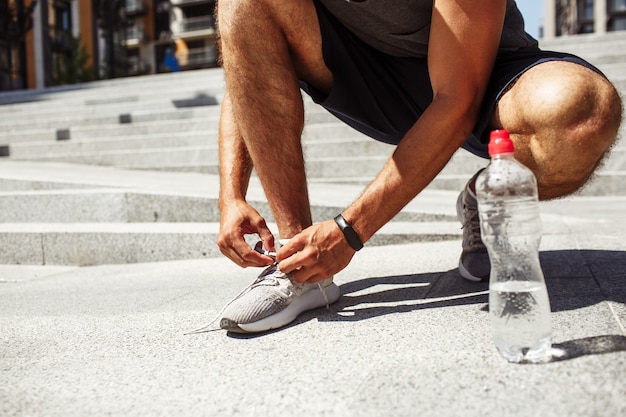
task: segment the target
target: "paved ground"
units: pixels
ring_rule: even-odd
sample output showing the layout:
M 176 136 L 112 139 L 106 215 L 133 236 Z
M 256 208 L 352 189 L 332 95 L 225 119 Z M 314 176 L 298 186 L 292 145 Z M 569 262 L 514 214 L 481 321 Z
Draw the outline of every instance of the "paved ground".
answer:
M 282 330 L 254 336 L 233 335 L 218 331 L 186 336 L 185 332 L 207 323 L 219 309 L 257 275 L 256 269 L 241 270 L 223 258 L 88 267 L 0 265 L 0 416 L 141 416 L 164 415 L 193 416 L 453 416 L 626 416 L 626 241 L 626 197 L 576 197 L 543 205 L 544 234 L 541 257 L 552 301 L 555 348 L 560 357 L 544 365 L 514 365 L 499 357 L 491 341 L 487 310 L 487 285 L 463 282 L 456 267 L 461 239 L 368 247 L 359 252 L 350 266 L 335 277 L 344 295 L 329 311 L 321 309 L 302 315 L 294 324 Z M 311 192 L 313 202 L 329 198 L 318 187 Z M 447 202 L 454 202 L 454 193 L 432 194 Z

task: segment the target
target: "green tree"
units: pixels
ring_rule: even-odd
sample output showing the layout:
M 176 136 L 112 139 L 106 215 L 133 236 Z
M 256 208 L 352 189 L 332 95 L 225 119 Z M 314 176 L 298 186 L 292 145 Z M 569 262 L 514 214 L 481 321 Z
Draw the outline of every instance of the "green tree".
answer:
M 81 40 L 80 36 L 76 37 L 70 34 L 69 39 L 71 46 L 71 52 L 67 57 L 57 58 L 54 63 L 53 85 L 58 85 L 73 84 L 91 81 L 95 79 L 95 73 L 93 65 L 88 64 L 91 58 Z

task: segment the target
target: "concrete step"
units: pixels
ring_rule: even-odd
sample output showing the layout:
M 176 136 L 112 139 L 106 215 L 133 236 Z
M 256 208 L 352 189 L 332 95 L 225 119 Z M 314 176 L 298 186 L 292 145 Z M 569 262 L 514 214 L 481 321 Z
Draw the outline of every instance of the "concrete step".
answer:
M 112 136 L 106 138 L 64 141 L 48 141 L 15 143 L 10 146 L 11 158 L 15 160 L 38 160 L 45 158 L 60 160 L 64 158 L 71 159 L 77 157 L 85 161 L 98 160 L 107 153 L 119 154 L 124 151 L 131 154 L 143 150 L 168 148 L 175 152 L 178 148 L 201 147 L 209 147 L 216 150 L 216 132 L 201 132 L 153 134 L 147 137 L 142 135 L 125 136 L 121 137 Z
M 218 223 L 25 223 L 0 223 L 0 244 L 4 248 L 0 253 L 0 264 L 59 265 L 79 265 L 118 264 L 206 258 L 221 256 L 216 243 L 219 227 Z M 442 222 L 422 223 L 407 222 L 400 224 L 391 224 L 382 229 L 367 245 L 370 246 L 460 239 L 460 228 L 457 222 Z
M 109 189 L 105 188 L 89 189 L 76 189 L 0 192 L 0 223 L 152 223 L 219 222 L 216 198 L 185 196 L 150 193 L 143 193 L 121 189 Z
M 217 206 L 217 197 L 212 197 L 171 194 L 114 188 L 80 188 L 54 189 L 49 187 L 33 190 L 0 191 L 0 223 L 161 223 L 196 223 L 219 222 L 220 215 Z M 455 220 L 454 216 L 437 210 L 426 210 L 422 207 L 417 209 L 408 209 L 397 216 L 396 221 L 428 222 L 432 221 Z M 337 202 L 337 204 L 327 204 L 312 203 L 311 210 L 314 221 L 322 221 L 334 216 L 347 202 Z M 273 217 L 265 200 L 253 201 L 255 207 L 268 221 L 272 221 Z
M 219 225 L 214 223 L 159 223 L 155 224 L 145 223 L 29 223 L 0 223 L 0 239 L 3 249 L 0 253 L 0 264 L 61 265 L 78 265 L 117 264 L 141 262 L 151 262 L 180 259 L 198 259 L 219 256 L 216 241 Z
M 93 142 L 104 140 L 131 138 L 144 137 L 148 146 L 153 135 L 160 135 L 169 134 L 182 136 L 186 133 L 207 132 L 213 131 L 213 135 L 217 130 L 217 119 L 212 121 L 195 115 L 189 115 L 187 119 L 161 120 L 150 122 L 141 122 L 129 124 L 120 124 L 116 121 L 104 126 L 76 126 L 69 128 L 49 128 L 26 130 L 19 132 L 0 132 L 0 143 L 18 146 L 36 146 L 46 144 L 59 143 L 70 144 L 80 142 Z
M 213 148 L 192 147 L 188 149 L 180 148 L 143 151 L 138 153 L 118 152 L 102 153 L 98 160 L 94 155 L 88 159 L 80 155 L 60 157 L 53 156 L 49 159 L 57 162 L 60 158 L 67 162 L 112 165 L 134 169 L 166 171 L 192 172 L 218 174 L 217 151 Z M 369 183 L 378 173 L 388 158 L 384 155 L 371 155 L 354 157 L 348 156 L 307 159 L 307 174 L 311 182 L 320 182 L 353 183 L 364 184 Z M 487 164 L 486 160 L 471 156 L 455 156 L 430 186 L 436 189 L 456 190 L 461 188 L 469 177 Z M 626 188 L 623 184 L 624 176 L 623 161 L 618 170 L 614 168 L 610 159 L 605 166 L 596 175 L 593 183 L 582 191 L 581 195 L 626 195 Z M 47 161 L 44 156 L 40 161 Z
M 101 141 L 92 143 L 84 143 L 82 147 L 73 145 L 69 151 L 58 146 L 50 145 L 47 153 L 38 152 L 45 146 L 36 147 L 34 151 L 25 147 L 16 149 L 13 160 L 24 160 L 49 162 L 58 161 L 77 164 L 89 164 L 139 169 L 171 170 L 198 167 L 197 172 L 211 172 L 202 169 L 202 167 L 217 167 L 218 161 L 217 145 L 196 145 L 155 148 L 146 148 L 144 140 L 134 142 L 114 140 L 110 143 Z M 320 169 L 332 170 L 334 165 L 343 163 L 357 165 L 360 161 L 379 160 L 384 161 L 388 156 L 381 155 L 377 148 L 380 144 L 370 141 L 364 141 L 360 147 L 362 151 L 360 157 L 352 157 L 354 140 L 333 147 L 333 154 L 338 155 L 331 158 L 319 154 L 329 154 L 328 148 L 321 146 L 304 147 L 310 165 L 320 166 Z M 106 149 L 106 145 L 112 145 L 113 150 Z M 200 135 L 199 140 L 205 140 L 204 135 Z M 165 141 L 173 142 L 168 137 Z
M 203 145 L 203 143 L 215 142 L 214 138 L 202 132 L 175 136 L 165 135 L 155 135 L 149 140 L 163 147 L 149 146 L 148 140 L 142 137 L 132 140 L 128 138 L 112 139 L 108 141 L 43 143 L 35 146 L 14 146 L 13 159 L 22 159 L 44 161 L 61 161 L 82 164 L 92 164 L 150 170 L 170 170 L 191 171 L 216 174 L 218 169 L 217 145 Z M 307 172 L 310 180 L 335 180 L 339 182 L 369 182 L 380 170 L 394 148 L 367 138 L 354 139 L 312 140 L 304 142 L 304 149 L 307 162 Z M 458 185 L 457 176 L 464 181 L 475 172 L 486 165 L 487 161 L 460 149 L 443 170 L 437 182 L 442 186 L 453 183 Z M 600 182 L 607 191 L 621 193 L 619 183 L 622 179 L 621 173 L 626 171 L 626 149 L 620 141 L 599 171 L 603 178 Z M 603 187 L 594 187 L 594 193 L 598 193 Z
M 196 259 L 220 256 L 216 243 L 219 216 L 216 198 L 109 188 L 81 189 L 74 183 L 53 182 L 45 188 L 37 181 L 14 179 L 4 179 L 22 191 L 0 192 L 0 244 L 4 248 L 0 253 L 0 264 L 65 265 L 87 265 L 117 263 L 152 262 L 178 259 Z M 443 214 L 437 207 L 443 200 L 431 194 L 422 196 L 422 205 L 432 210 L 410 209 L 400 214 L 367 245 L 371 246 L 424 241 L 457 240 L 461 232 L 453 215 Z M 312 211 L 315 221 L 326 220 L 342 210 L 343 206 L 313 204 Z M 252 203 L 269 222 L 273 219 L 266 203 L 261 201 Z M 142 179 L 140 173 L 131 173 L 130 184 L 133 176 Z M 276 230 L 276 226 L 270 223 L 270 229 Z M 97 174 L 97 170 L 88 170 Z
M 188 123 L 164 122 L 139 124 L 135 127 L 115 126 L 109 129 L 97 131 L 93 128 L 83 129 L 72 129 L 68 134 L 69 140 L 58 140 L 51 138 L 49 132 L 36 131 L 29 135 L 10 137 L 16 141 L 10 144 L 10 155 L 12 159 L 51 160 L 86 163 L 92 160 L 99 164 L 120 165 L 114 161 L 102 162 L 106 152 L 115 155 L 125 152 L 143 150 L 143 154 L 136 154 L 139 159 L 151 151 L 164 155 L 164 164 L 169 160 L 167 152 L 181 152 L 188 153 L 192 148 L 203 149 L 213 152 L 217 145 L 217 127 L 212 128 L 211 124 L 203 120 L 194 120 Z M 388 145 L 369 139 L 343 124 L 332 122 L 306 125 L 303 135 L 305 154 L 314 157 L 331 154 L 336 155 L 363 155 L 390 154 L 394 149 Z
M 169 114 L 178 112 L 183 113 L 195 110 L 210 112 L 212 108 L 213 113 L 219 114 L 219 101 L 214 100 L 213 104 L 186 106 L 178 106 L 170 98 L 154 101 L 141 101 L 131 104 L 89 107 L 84 105 L 79 105 L 75 107 L 70 107 L 60 102 L 50 102 L 45 109 L 14 109 L 11 113 L 8 108 L 3 108 L 3 112 L 0 118 L 0 126 L 13 131 L 62 126 L 66 127 L 92 125 L 101 125 L 112 120 L 116 123 L 120 123 L 120 116 L 131 114 L 132 120 L 137 121 L 152 114 Z M 29 114 L 37 117 L 28 117 Z M 154 116 L 148 119 L 153 120 Z
M 598 67 L 606 76 L 608 78 L 615 83 L 615 82 L 620 81 L 620 82 L 626 80 L 626 58 L 623 62 L 618 62 L 606 64 L 597 65 Z
M 3 104 L 2 107 L 6 110 L 3 116 L 22 111 L 36 111 L 44 114 L 56 112 L 64 112 L 80 111 L 89 112 L 99 108 L 110 110 L 120 107 L 136 108 L 142 103 L 148 105 L 155 103 L 168 103 L 174 106 L 182 107 L 196 105 L 214 105 L 216 100 L 222 99 L 223 91 L 223 86 L 212 86 L 209 81 L 200 88 L 196 86 L 189 88 L 182 86 L 171 88 L 156 85 L 147 89 L 139 86 L 131 89 L 126 89 L 117 93 L 113 90 L 104 86 L 94 85 L 84 91 L 83 95 L 66 96 L 62 94 L 49 96 L 44 100 L 31 102 Z M 61 108 L 53 108 L 50 104 L 60 104 Z
M 210 92 L 221 98 L 224 84 L 222 69 L 210 69 L 177 76 L 170 74 L 90 83 L 80 86 L 19 94 L 0 95 L 0 100 L 6 102 L 0 115 L 0 145 L 11 145 L 2 151 L 14 159 L 49 161 L 118 166 L 146 170 L 172 170 L 217 173 L 216 133 L 220 107 L 214 105 L 186 108 L 174 108 L 173 99 L 189 99 Z M 306 119 L 307 123 L 303 136 L 308 174 L 313 182 L 368 182 L 380 169 L 394 148 L 369 139 L 338 121 L 305 96 Z M 483 165 L 484 161 L 459 151 L 433 184 L 453 184 L 454 188 Z M 608 190 L 619 189 L 617 184 L 626 168 L 625 148 L 618 144 L 602 169 L 602 185 Z M 591 55 L 602 46 L 623 44 L 625 37 L 621 34 L 615 36 L 578 38 L 574 40 L 561 39 L 545 45 L 572 47 Z M 601 67 L 616 80 L 619 88 L 626 92 L 626 63 L 616 60 L 603 62 Z M 120 124 L 119 116 L 124 111 L 128 111 L 132 123 Z M 38 111 L 36 120 L 29 120 L 34 111 Z M 68 140 L 57 140 L 60 133 Z
M 0 223 L 144 223 L 157 223 L 218 222 L 217 197 L 211 197 L 143 192 L 134 190 L 108 189 L 104 187 L 100 189 L 50 189 L 11 191 L 0 192 L 0 206 L 3 210 Z M 417 200 L 410 203 L 394 220 L 415 222 L 456 221 L 452 198 L 444 206 L 441 199 L 436 197 L 437 190 L 420 195 Z M 343 210 L 352 199 L 331 199 L 325 202 L 316 201 L 310 206 L 314 221 L 322 221 L 335 216 L 338 211 Z M 266 200 L 250 198 L 249 200 L 267 221 L 274 221 Z M 332 188 L 338 188 L 333 183 Z
M 25 141 L 55 139 L 59 129 L 68 130 L 70 138 L 96 137 L 119 131 L 144 131 L 157 128 L 166 124 L 179 124 L 178 129 L 182 131 L 186 130 L 195 123 L 205 123 L 208 129 L 217 129 L 220 111 L 219 106 L 204 106 L 178 109 L 171 107 L 166 103 L 155 105 L 151 111 L 143 107 L 139 109 L 116 109 L 108 115 L 101 111 L 64 113 L 57 112 L 49 114 L 45 118 L 40 113 L 35 120 L 27 118 L 28 112 L 21 112 L 20 116 L 6 117 L 4 122 L 0 121 L 0 143 L 11 143 Z M 337 123 L 337 119 L 318 106 L 311 104 L 306 107 L 306 115 L 307 125 Z
M 577 191 L 574 195 L 594 197 L 601 196 L 626 196 L 626 170 L 607 173 L 600 172 L 596 173 L 582 189 Z M 462 190 L 470 177 L 462 174 L 445 174 L 443 173 L 438 175 L 428 187 L 429 190 Z M 356 184 L 363 184 L 368 182 L 362 181 L 353 181 L 347 183 Z
M 574 53 L 584 58 L 597 65 L 601 65 L 606 63 L 621 62 L 626 62 L 626 54 L 623 53 L 626 42 L 626 36 L 624 31 L 618 31 L 605 34 L 586 34 L 571 36 L 565 36 L 547 40 L 544 39 L 540 40 L 540 48 L 547 50 L 553 50 Z
M 164 91 L 186 91 L 203 90 L 211 86 L 223 91 L 224 85 L 223 71 L 218 68 L 193 71 L 186 71 L 173 74 L 156 74 L 152 75 L 102 80 L 87 83 L 47 88 L 43 90 L 27 90 L 4 92 L 0 92 L 0 105 L 28 105 L 35 106 L 51 100 L 82 101 L 89 100 L 86 104 L 95 104 L 106 103 L 106 99 L 132 96 L 128 92 L 139 92 L 147 96 L 160 94 Z
M 60 265 L 87 265 L 109 263 L 147 262 L 178 259 L 194 259 L 219 256 L 215 242 L 218 231 L 217 182 L 215 177 L 192 174 L 127 171 L 111 168 L 58 164 L 0 163 L 0 240 L 0 263 L 9 264 Z M 448 193 L 426 192 L 419 196 L 367 245 L 375 245 L 459 239 L 460 229 L 453 213 L 453 198 Z M 310 184 L 313 221 L 326 220 L 335 216 L 359 193 L 360 187 L 325 185 L 321 187 Z M 273 220 L 257 180 L 253 177 L 248 198 L 269 222 Z M 275 224 L 270 223 L 270 229 L 276 230 Z
M 76 164 L 90 164 L 106 166 L 115 166 L 130 169 L 193 172 L 217 174 L 218 170 L 218 155 L 216 146 L 194 146 L 182 147 L 141 149 L 134 151 L 108 151 L 85 153 L 48 154 L 25 158 L 30 161 L 52 162 L 57 161 Z M 359 142 L 359 149 L 363 150 L 358 156 L 354 156 L 353 140 L 336 147 L 332 151 L 333 156 L 326 156 L 330 153 L 325 146 L 305 147 L 307 175 L 312 178 L 374 177 L 380 170 L 393 150 L 390 146 L 373 141 L 365 141 Z M 485 160 L 478 158 L 462 158 L 470 163 L 459 164 L 451 163 L 444 168 L 444 172 L 462 172 L 470 175 L 485 164 Z M 383 155 L 379 151 L 379 146 L 387 151 Z
M 122 116 L 131 115 L 127 123 L 138 123 L 136 122 L 188 118 L 192 116 L 204 119 L 215 120 L 219 119 L 220 105 L 206 105 L 183 107 L 177 107 L 169 99 L 149 103 L 143 101 L 133 105 L 99 106 L 92 108 L 82 105 L 69 110 L 64 103 L 49 103 L 45 109 L 18 109 L 11 113 L 10 107 L 2 106 L 3 113 L 0 113 L 0 127 L 3 132 L 9 131 L 14 132 L 51 128 L 67 128 L 81 126 L 95 126 L 100 127 L 105 124 L 119 124 Z M 329 114 L 322 108 L 309 100 L 305 100 L 305 114 L 307 123 L 326 122 L 337 122 L 336 118 Z M 32 114 L 37 114 L 35 118 L 31 117 Z
M 47 154 L 25 158 L 24 160 L 46 162 L 61 162 L 75 164 L 89 164 L 105 166 L 113 166 L 132 169 L 145 169 L 173 167 L 202 164 L 218 164 L 217 146 L 178 146 L 165 148 L 142 148 L 134 150 L 115 150 L 103 152 L 79 152 L 52 154 Z M 20 160 L 18 157 L 13 159 Z

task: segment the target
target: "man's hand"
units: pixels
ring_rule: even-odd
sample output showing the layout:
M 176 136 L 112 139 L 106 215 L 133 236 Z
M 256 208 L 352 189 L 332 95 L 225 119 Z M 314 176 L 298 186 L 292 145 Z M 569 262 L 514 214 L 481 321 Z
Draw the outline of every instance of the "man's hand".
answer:
M 316 282 L 329 278 L 346 267 L 356 252 L 350 247 L 342 233 L 333 220 L 329 220 L 309 227 L 289 240 L 277 253 L 277 259 L 281 271 L 287 273 L 293 272 L 293 279 L 297 282 Z
M 274 237 L 268 228 L 264 219 L 254 208 L 244 201 L 235 201 L 221 207 L 220 231 L 217 244 L 223 254 L 241 267 L 270 265 L 274 262 L 272 258 L 261 254 L 252 249 L 244 239 L 244 235 L 249 234 L 258 234 L 263 241 L 265 249 L 270 251 L 274 251 Z

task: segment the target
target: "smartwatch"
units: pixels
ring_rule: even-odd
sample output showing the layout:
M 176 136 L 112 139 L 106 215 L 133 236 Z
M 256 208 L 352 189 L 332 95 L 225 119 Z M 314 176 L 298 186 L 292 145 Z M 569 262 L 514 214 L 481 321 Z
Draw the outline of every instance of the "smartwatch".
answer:
M 363 246 L 363 244 L 355 231 L 349 223 L 345 219 L 341 213 L 334 218 L 335 222 L 342 232 L 345 238 L 349 244 L 355 251 L 359 251 Z

